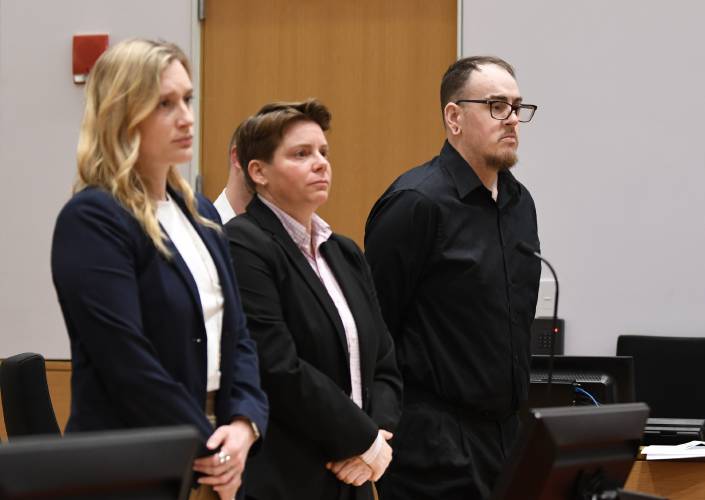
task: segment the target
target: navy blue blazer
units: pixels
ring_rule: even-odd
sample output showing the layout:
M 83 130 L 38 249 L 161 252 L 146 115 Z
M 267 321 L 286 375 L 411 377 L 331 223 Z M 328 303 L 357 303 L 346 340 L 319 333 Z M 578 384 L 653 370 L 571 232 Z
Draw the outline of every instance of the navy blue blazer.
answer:
M 167 240 L 172 256 L 169 260 L 159 253 L 136 219 L 108 192 L 97 188 L 88 188 L 74 195 L 58 215 L 53 240 L 51 262 L 54 283 L 70 339 L 72 362 L 72 402 L 66 432 L 190 424 L 200 431 L 204 443 L 214 430 L 204 414 L 206 391 L 207 339 L 199 294 L 191 273 L 173 244 Z M 221 382 L 217 392 L 215 412 L 218 426 L 228 423 L 236 416 L 248 417 L 264 432 L 266 428 L 268 409 L 267 399 L 260 386 L 256 347 L 249 335 L 227 246 L 222 235 L 195 222 L 186 209 L 182 197 L 170 190 L 171 195 L 193 225 L 208 249 L 217 268 L 225 302 L 221 346 Z M 202 196 L 198 196 L 198 211 L 205 217 L 220 223 L 215 207 Z

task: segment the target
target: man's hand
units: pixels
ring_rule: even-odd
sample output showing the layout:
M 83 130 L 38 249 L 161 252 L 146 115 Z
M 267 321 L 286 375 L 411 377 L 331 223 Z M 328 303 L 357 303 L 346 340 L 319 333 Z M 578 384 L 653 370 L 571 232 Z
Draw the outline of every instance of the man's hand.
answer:
M 243 419 L 235 419 L 231 424 L 218 427 L 206 443 L 207 449 L 214 450 L 220 448 L 219 452 L 212 455 L 196 459 L 192 469 L 205 475 L 198 480 L 199 484 L 210 485 L 217 492 L 222 500 L 232 500 L 240 486 L 247 456 L 250 448 L 257 438 L 250 424 Z

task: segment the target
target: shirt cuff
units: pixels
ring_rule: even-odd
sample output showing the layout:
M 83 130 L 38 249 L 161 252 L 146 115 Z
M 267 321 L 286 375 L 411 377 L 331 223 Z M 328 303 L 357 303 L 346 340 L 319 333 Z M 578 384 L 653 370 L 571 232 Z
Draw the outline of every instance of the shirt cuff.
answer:
M 362 454 L 361 457 L 364 462 L 369 465 L 373 463 L 376 459 L 382 447 L 384 440 L 380 430 L 378 432 L 377 437 L 369 449 Z

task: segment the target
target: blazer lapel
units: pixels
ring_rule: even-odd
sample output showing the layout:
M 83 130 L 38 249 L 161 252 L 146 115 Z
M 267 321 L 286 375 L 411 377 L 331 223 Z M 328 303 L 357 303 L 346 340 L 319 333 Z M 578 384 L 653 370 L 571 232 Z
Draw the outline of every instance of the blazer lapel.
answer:
M 221 254 L 217 249 L 219 243 L 214 239 L 218 237 L 213 232 L 208 230 L 196 222 L 186 207 L 183 198 L 177 193 L 170 189 L 169 194 L 175 201 L 202 240 L 213 260 L 215 266 L 218 273 L 220 285 L 223 290 L 223 297 L 231 296 L 231 283 L 227 276 L 227 272 L 226 265 Z M 172 254 L 172 262 L 185 282 L 195 303 L 197 312 L 202 316 L 202 306 L 200 297 L 197 286 L 189 268 L 176 248 L 172 241 L 168 238 L 167 245 Z M 229 301 L 225 301 L 224 307 L 227 308 Z
M 203 226 L 195 221 L 186 209 L 185 214 L 201 238 L 209 253 L 212 258 L 217 271 L 222 292 L 224 297 L 231 297 L 234 292 L 233 288 L 234 284 L 230 279 L 229 266 L 231 265 L 227 258 L 219 248 L 221 246 L 218 240 L 220 237 L 216 232 Z M 227 310 L 230 301 L 225 300 L 224 308 Z
M 347 340 L 342 322 L 336 307 L 323 284 L 311 267 L 306 258 L 290 237 L 275 214 L 255 196 L 247 208 L 247 213 L 265 230 L 272 234 L 275 240 L 283 249 L 297 271 L 311 290 L 335 327 L 339 339 L 346 355 L 346 359 L 349 359 Z
M 167 236 L 165 243 L 171 253 L 171 257 L 167 262 L 171 264 L 176 269 L 183 280 L 195 304 L 197 313 L 202 316 L 202 306 L 196 283 L 187 265 L 178 251 L 172 240 L 168 238 L 168 234 L 160 224 L 161 229 Z
M 319 248 L 336 278 L 346 300 L 357 326 L 358 342 L 360 354 L 360 369 L 363 376 L 366 372 L 366 362 L 368 358 L 365 354 L 370 346 L 369 337 L 370 330 L 360 323 L 360 319 L 369 317 L 369 311 L 366 305 L 369 299 L 366 295 L 364 289 L 360 287 L 359 279 L 351 265 L 347 261 L 334 235 Z

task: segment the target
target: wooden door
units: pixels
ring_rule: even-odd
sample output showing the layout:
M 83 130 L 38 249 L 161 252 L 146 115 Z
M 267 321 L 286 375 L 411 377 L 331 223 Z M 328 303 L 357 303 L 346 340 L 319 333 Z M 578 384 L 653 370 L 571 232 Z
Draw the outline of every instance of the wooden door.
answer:
M 444 137 L 439 100 L 440 80 L 445 70 L 456 58 L 457 0 L 208 0 L 202 36 L 201 168 L 204 192 L 211 200 L 218 196 L 227 178 L 228 161 L 227 147 L 236 125 L 267 102 L 317 97 L 329 107 L 333 116 L 331 130 L 328 134 L 333 172 L 332 192 L 328 202 L 319 212 L 335 231 L 352 237 L 361 245 L 366 217 L 374 201 L 400 173 L 431 158 L 439 151 Z

